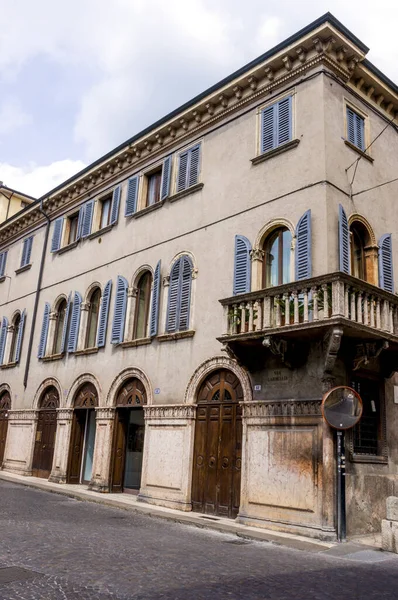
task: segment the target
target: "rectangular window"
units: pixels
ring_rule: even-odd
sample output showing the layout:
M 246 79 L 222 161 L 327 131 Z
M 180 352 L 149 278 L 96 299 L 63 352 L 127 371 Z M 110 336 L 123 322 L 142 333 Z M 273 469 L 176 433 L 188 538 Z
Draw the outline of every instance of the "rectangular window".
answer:
M 155 204 L 160 201 L 161 184 L 162 174 L 162 170 L 161 168 L 147 175 L 147 185 L 146 206 L 151 206 Z
M 100 225 L 100 229 L 102 229 L 106 227 L 110 224 L 111 210 L 112 202 L 112 195 L 109 195 L 101 200 L 101 210 Z
M 29 236 L 31 237 L 27 238 L 23 241 L 23 245 L 21 258 L 21 262 L 20 267 L 23 267 L 29 264 L 30 264 L 31 251 L 32 247 L 33 240 L 33 236 Z
M 354 455 L 369 456 L 382 456 L 384 452 L 384 429 L 383 425 L 384 413 L 380 391 L 381 382 L 366 378 L 355 377 L 351 382 L 351 386 L 358 392 L 361 397 L 363 404 L 363 409 L 362 416 L 359 422 L 352 430 L 352 449 Z
M 0 278 L 3 277 L 4 277 L 6 264 L 8 251 L 3 251 L 5 252 L 0 253 Z
M 292 95 L 264 108 L 261 112 L 260 133 L 260 143 L 261 153 L 264 153 L 280 146 L 292 140 Z
M 365 150 L 365 136 L 364 131 L 365 127 L 365 119 L 357 113 L 347 106 L 347 140 L 358 148 L 363 151 Z
M 78 231 L 79 213 L 76 213 L 68 218 L 69 231 L 68 240 L 68 244 L 70 244 L 74 242 L 78 239 Z
M 177 180 L 177 193 L 197 184 L 199 180 L 200 162 L 200 145 L 197 145 L 192 148 L 181 153 L 179 157 Z

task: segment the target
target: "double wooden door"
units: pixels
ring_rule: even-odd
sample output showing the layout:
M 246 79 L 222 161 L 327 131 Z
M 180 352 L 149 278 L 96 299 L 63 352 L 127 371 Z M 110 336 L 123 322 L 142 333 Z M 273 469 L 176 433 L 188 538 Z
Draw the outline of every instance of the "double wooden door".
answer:
M 11 406 L 10 396 L 7 391 L 0 397 L 0 469 L 1 469 L 4 458 L 6 440 L 7 436 L 8 424 L 8 412 Z
M 199 396 L 195 432 L 193 477 L 192 488 L 192 506 L 194 511 L 232 518 L 236 517 L 239 511 L 240 495 L 242 430 L 241 407 L 238 401 L 242 395 L 240 385 L 234 375 L 225 371 L 217 373 L 207 385 L 206 389 Z
M 69 484 L 89 483 L 91 479 L 95 439 L 95 428 L 96 426 L 94 409 L 75 409 L 73 416 L 69 456 L 68 473 L 67 480 Z
M 32 475 L 37 477 L 48 478 L 51 472 L 54 452 L 56 432 L 57 422 L 57 415 L 56 410 L 50 409 L 44 409 L 39 411 L 34 450 L 32 469 Z
M 115 418 L 113 452 L 113 461 L 111 479 L 111 491 L 116 493 L 118 492 L 139 490 L 141 481 L 144 440 L 145 435 L 144 414 L 143 408 L 129 408 L 119 407 L 116 411 Z

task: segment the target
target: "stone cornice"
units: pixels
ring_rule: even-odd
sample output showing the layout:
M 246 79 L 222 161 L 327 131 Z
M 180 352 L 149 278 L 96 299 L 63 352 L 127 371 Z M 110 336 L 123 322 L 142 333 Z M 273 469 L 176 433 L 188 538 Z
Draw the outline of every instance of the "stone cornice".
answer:
M 145 417 L 146 420 L 155 419 L 178 419 L 191 420 L 195 418 L 196 412 L 196 405 L 151 405 L 153 406 L 146 405 L 145 407 L 144 405 Z
M 68 210 L 71 206 L 96 195 L 105 187 L 110 187 L 134 172 L 141 170 L 150 161 L 154 161 L 174 151 L 192 139 L 201 135 L 210 127 L 244 109 L 251 103 L 260 101 L 282 85 L 293 83 L 296 78 L 323 64 L 346 82 L 358 81 L 360 65 L 366 52 L 327 21 L 260 62 L 256 61 L 255 65 L 245 71 L 239 71 L 234 79 L 229 78 L 226 83 L 214 88 L 196 102 L 172 114 L 170 118 L 132 142 L 118 148 L 101 162 L 86 170 L 43 200 L 43 207 L 52 218 Z M 0 244 L 20 235 L 22 231 L 45 222 L 37 203 L 26 212 L 0 227 Z M 398 110 L 398 99 L 392 89 L 373 93 L 377 107 L 392 115 Z M 363 74 L 368 79 L 373 76 L 375 90 L 379 89 L 376 83 L 376 78 L 368 69 L 362 68 Z M 369 94 L 370 83 L 366 83 Z
M 243 402 L 242 405 L 243 410 L 242 414 L 243 418 L 274 417 L 287 417 L 312 416 L 321 416 L 321 400 L 281 400 L 277 401 L 261 401 Z

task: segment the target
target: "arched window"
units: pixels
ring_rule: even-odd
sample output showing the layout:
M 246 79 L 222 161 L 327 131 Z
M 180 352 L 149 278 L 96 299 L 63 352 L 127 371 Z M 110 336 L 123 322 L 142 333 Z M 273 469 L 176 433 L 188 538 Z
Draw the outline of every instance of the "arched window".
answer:
M 292 236 L 290 230 L 286 228 L 278 228 L 271 233 L 266 239 L 263 246 L 264 252 L 263 287 L 270 287 L 280 285 L 291 282 L 291 252 Z
M 60 354 L 63 350 L 62 346 L 63 336 L 64 327 L 67 309 L 67 302 L 64 298 L 58 303 L 56 322 L 55 326 L 54 339 L 53 354 Z
M 9 362 L 12 363 L 17 362 L 18 359 L 17 354 L 17 349 L 18 345 L 17 343 L 19 335 L 21 323 L 21 314 L 19 313 L 14 316 L 12 326 L 13 328 L 12 333 L 12 337 L 10 349 L 10 353 Z
M 365 244 L 364 237 L 360 227 L 358 223 L 354 223 L 350 228 L 351 236 L 350 235 L 351 245 L 351 273 L 353 276 L 363 280 L 367 280 L 366 274 L 365 251 L 364 252 Z
M 150 303 L 150 298 L 152 282 L 152 276 L 149 271 L 145 271 L 140 277 L 137 284 L 137 291 L 135 308 L 133 332 L 133 339 L 139 339 L 147 337 L 148 333 L 148 326 Z
M 86 341 L 85 348 L 92 348 L 96 346 L 97 334 L 98 323 L 100 306 L 101 296 L 101 291 L 99 288 L 95 288 L 91 293 L 89 301 L 89 308 L 88 312 Z
M 170 275 L 170 282 L 166 324 L 166 330 L 168 333 L 187 330 L 189 329 L 190 317 L 190 309 L 191 291 L 193 264 L 190 256 L 183 255 L 173 265 Z

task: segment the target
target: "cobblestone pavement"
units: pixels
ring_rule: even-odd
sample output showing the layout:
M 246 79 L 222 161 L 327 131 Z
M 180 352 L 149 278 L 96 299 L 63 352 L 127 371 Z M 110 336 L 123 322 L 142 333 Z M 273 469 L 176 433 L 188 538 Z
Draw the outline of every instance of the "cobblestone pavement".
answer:
M 355 561 L 323 554 L 312 554 L 266 543 L 244 540 L 235 536 L 205 530 L 87 502 L 79 501 L 0 480 L 0 600 L 128 600 L 212 600 L 229 599 L 260 600 L 304 599 L 335 600 L 339 594 L 351 600 L 397 599 L 398 556 L 378 553 L 378 559 L 366 563 L 372 552 L 366 551 L 357 554 L 363 558 Z

